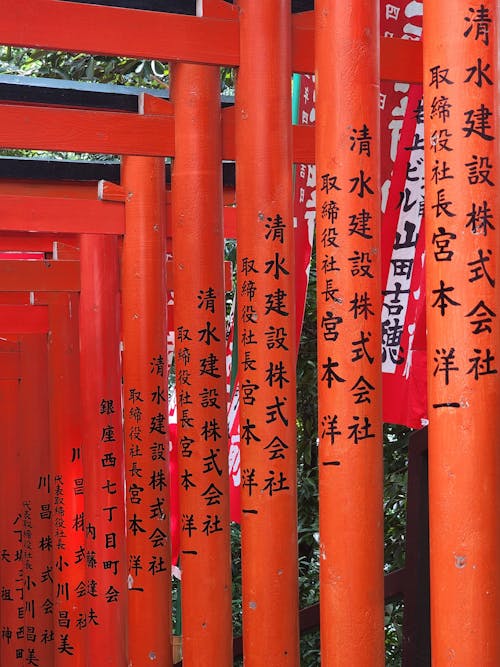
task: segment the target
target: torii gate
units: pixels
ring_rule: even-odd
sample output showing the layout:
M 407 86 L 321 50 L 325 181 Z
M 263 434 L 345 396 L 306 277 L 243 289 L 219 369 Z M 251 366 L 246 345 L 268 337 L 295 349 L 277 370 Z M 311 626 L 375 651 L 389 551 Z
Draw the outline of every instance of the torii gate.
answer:
M 429 354 L 431 581 L 433 661 L 437 664 L 495 665 L 500 662 L 498 575 L 499 518 L 496 396 L 497 389 L 495 301 L 496 229 L 496 4 L 424 0 L 424 50 L 416 43 L 378 38 L 377 5 L 366 0 L 317 0 L 314 12 L 292 18 L 287 1 L 256 3 L 240 0 L 237 9 L 217 0 L 204 1 L 202 16 L 190 17 L 46 0 L 27 0 L 14 6 L 2 0 L 1 43 L 163 59 L 174 63 L 173 103 L 146 98 L 139 115 L 5 104 L 0 109 L 1 146 L 125 154 L 122 184 L 102 188 L 102 206 L 126 208 L 121 272 L 126 465 L 129 609 L 118 604 L 113 627 L 89 623 L 91 604 L 84 605 L 87 627 L 79 636 L 70 596 L 96 599 L 103 616 L 125 591 L 110 583 L 103 597 L 94 584 L 113 576 L 125 583 L 122 557 L 113 557 L 124 544 L 104 525 L 125 516 L 124 502 L 114 502 L 121 482 L 104 468 L 94 471 L 96 457 L 88 442 L 110 445 L 99 457 L 112 462 L 121 439 L 118 328 L 109 324 L 117 310 L 118 279 L 116 234 L 123 230 L 113 213 L 107 229 L 79 229 L 81 289 L 89 301 L 81 309 L 82 422 L 86 426 L 87 472 L 95 495 L 85 499 L 85 512 L 96 519 L 87 530 L 86 542 L 114 551 L 112 560 L 97 554 L 101 580 L 93 578 L 94 561 L 87 559 L 83 589 L 62 563 L 67 553 L 59 523 L 53 527 L 62 544 L 53 565 L 58 629 L 53 665 L 171 663 L 169 600 L 167 513 L 164 499 L 164 465 L 158 458 L 166 439 L 161 401 L 166 388 L 162 359 L 166 323 L 165 283 L 164 156 L 173 156 L 174 285 L 178 296 L 175 317 L 185 354 L 176 358 L 178 403 L 184 406 L 181 509 L 183 514 L 184 656 L 185 664 L 231 664 L 230 595 L 225 457 L 216 458 L 218 439 L 225 440 L 220 416 L 223 292 L 222 239 L 220 164 L 223 159 L 237 159 L 240 383 L 253 390 L 242 407 L 244 646 L 246 665 L 298 665 L 294 379 L 291 163 L 315 161 L 318 175 L 318 257 L 330 270 L 318 274 L 321 621 L 323 663 L 383 665 L 383 569 L 380 333 L 378 98 L 379 77 L 418 81 L 423 70 L 427 199 L 426 215 Z M 290 78 L 292 71 L 315 72 L 317 81 L 317 127 L 290 127 Z M 239 66 L 236 110 L 219 114 L 217 66 Z M 369 237 L 355 244 L 347 222 L 361 213 L 371 224 Z M 353 276 L 346 261 L 355 252 L 371 257 L 369 275 Z M 321 321 L 334 310 L 340 336 L 328 341 L 321 333 Z M 370 351 L 353 362 L 352 345 L 362 335 Z M 61 504 L 63 475 L 59 473 L 53 508 Z M 181 402 L 182 380 L 198 400 Z M 12 411 L 11 384 L 1 393 Z M 254 95 L 255 72 L 263 84 L 259 98 Z M 15 443 L 15 421 L 9 420 L 9 442 Z M 19 658 L 9 649 L 2 656 L 8 663 Z M 17 205 L 10 194 L 4 194 L 5 206 Z M 54 387 L 51 400 L 64 398 Z M 58 419 L 68 419 L 61 406 Z

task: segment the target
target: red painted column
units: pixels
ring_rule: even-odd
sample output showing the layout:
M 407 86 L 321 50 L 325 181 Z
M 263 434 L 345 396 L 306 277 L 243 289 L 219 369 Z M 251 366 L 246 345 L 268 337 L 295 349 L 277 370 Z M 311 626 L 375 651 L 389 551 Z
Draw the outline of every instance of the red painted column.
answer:
M 379 114 L 379 3 L 372 0 L 316 0 L 316 128 L 317 224 L 318 404 L 319 465 L 321 641 L 322 662 L 327 665 L 384 665 L 383 529 L 383 485 L 381 390 L 381 344 Z
M 116 237 L 100 235 L 81 235 L 80 241 L 81 288 L 80 305 L 80 367 L 82 434 L 82 450 L 86 496 L 85 504 L 86 534 L 86 566 L 88 591 L 86 615 L 88 663 L 112 667 L 127 667 L 127 575 L 125 525 L 124 465 L 121 392 L 119 271 L 118 260 L 118 243 Z M 91 585 L 96 595 L 90 595 Z
M 80 410 L 78 328 L 78 295 L 70 294 L 50 295 L 48 349 L 49 383 L 49 422 L 51 473 L 40 480 L 41 488 L 49 489 L 52 496 L 52 532 L 48 531 L 41 537 L 39 549 L 52 553 L 53 599 L 48 598 L 44 604 L 44 611 L 54 614 L 54 667 L 84 667 L 86 662 L 86 631 L 77 620 L 86 613 L 86 604 L 88 592 L 85 565 L 85 524 Z
M 163 667 L 172 665 L 171 626 L 171 571 L 169 525 L 168 437 L 166 335 L 165 178 L 164 160 L 160 158 L 127 157 L 122 160 L 122 180 L 127 192 L 126 211 L 126 233 L 124 239 L 122 262 L 124 413 L 127 495 L 127 527 L 129 606 L 129 660 L 132 667 L 141 667 L 153 664 Z
M 242 503 L 243 620 L 245 663 L 251 667 L 299 665 L 298 634 L 295 391 L 294 253 L 293 244 L 291 123 L 291 14 L 288 0 L 255 1 L 240 0 L 240 65 L 237 82 L 236 124 L 238 231 L 238 313 Z
M 50 475 L 49 456 L 47 338 L 46 334 L 21 335 L 19 399 L 22 412 L 26 418 L 21 418 L 19 424 L 21 435 L 18 445 L 23 464 L 21 481 L 22 496 L 24 591 L 24 654 L 25 664 L 41 665 L 53 663 L 54 642 L 50 640 L 53 627 L 53 617 L 44 610 L 45 601 L 52 598 L 52 560 L 50 552 L 40 549 L 40 541 L 51 529 L 52 510 L 50 493 L 43 481 Z
M 176 118 L 176 152 L 172 174 L 172 195 L 175 343 L 179 468 L 180 485 L 183 661 L 187 665 L 198 665 L 202 656 L 205 665 L 232 665 L 231 574 L 230 553 L 227 409 L 225 355 L 224 243 L 222 213 L 222 189 L 220 68 L 178 63 L 173 69 L 173 96 Z
M 22 475 L 21 452 L 16 444 L 20 436 L 19 370 L 14 371 L 0 368 L 0 403 L 3 407 L 2 434 L 2 464 L 0 470 L 0 554 L 0 665 L 15 665 L 17 652 L 24 650 L 22 637 L 24 604 L 23 599 L 22 522 L 21 518 L 22 504 L 20 479 Z M 19 343 L 12 341 L 1 340 L 0 345 L 0 360 L 6 367 L 19 366 Z M 17 636 L 21 628 L 21 637 Z
M 498 333 L 496 281 L 498 262 L 498 65 L 498 4 L 494 2 L 440 2 L 428 0 L 424 9 L 424 78 L 427 280 L 430 544 L 431 572 L 431 630 L 433 665 L 500 665 L 500 567 L 500 494 Z

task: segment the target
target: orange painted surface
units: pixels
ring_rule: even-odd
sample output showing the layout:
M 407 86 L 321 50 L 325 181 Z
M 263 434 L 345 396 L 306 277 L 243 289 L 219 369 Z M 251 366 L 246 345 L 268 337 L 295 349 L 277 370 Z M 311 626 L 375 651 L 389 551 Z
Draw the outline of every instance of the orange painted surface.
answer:
M 96 595 L 88 597 L 86 614 L 88 664 L 98 664 L 104 667 L 123 667 L 127 666 L 127 569 L 125 535 L 124 462 L 121 398 L 119 269 L 118 264 L 118 246 L 116 237 L 97 235 L 81 235 L 80 240 L 81 268 L 80 320 L 80 369 L 83 472 L 86 486 L 85 509 L 86 525 L 92 527 L 86 531 L 87 580 L 96 582 Z
M 173 154 L 173 118 L 166 116 L 142 115 L 129 113 L 72 109 L 63 109 L 38 106 L 1 104 L 0 109 L 0 143 L 6 148 L 21 148 L 117 154 L 148 155 L 160 155 L 167 156 Z
M 122 163 L 122 182 L 128 193 L 126 208 L 126 233 L 123 244 L 122 267 L 122 297 L 124 424 L 126 472 L 128 577 L 129 595 L 129 661 L 135 667 L 145 667 L 153 662 L 160 667 L 169 667 L 172 663 L 171 622 L 169 507 L 166 335 L 166 294 L 165 285 L 166 267 L 165 244 L 165 182 L 164 159 L 126 156 Z
M 127 9 L 68 3 L 55 3 L 51 0 L 26 0 L 21 5 L 12 6 L 8 0 L 0 0 L 0 9 L 6 13 L 6 22 L 0 27 L 0 41 L 4 44 L 37 46 L 44 48 L 108 55 L 120 54 L 140 58 L 158 59 L 165 61 L 205 62 L 211 64 L 238 64 L 238 27 L 236 22 L 211 17 L 203 18 L 144 11 L 140 12 Z
M 10 260 L 1 260 L 0 265 L 0 291 L 12 292 L 17 291 L 39 291 L 56 292 L 60 291 L 77 292 L 80 288 L 79 262 L 70 260 L 50 261 Z
M 0 306 L 0 331 L 3 335 L 7 333 L 47 333 L 48 329 L 48 308 L 43 306 L 19 305 L 7 305 L 2 303 Z
M 94 111 L 23 105 L 12 105 L 2 104 L 0 108 L 0 143 L 7 148 L 22 148 L 92 152 L 113 154 L 118 153 L 153 156 L 162 155 L 171 156 L 175 155 L 174 134 L 174 118 L 169 115 L 141 115 L 129 113 Z M 293 161 L 313 163 L 314 159 L 314 126 L 292 128 L 294 138 Z M 235 160 L 234 113 L 223 113 L 223 131 L 222 154 L 224 160 Z M 6 195 L 0 199 L 8 211 L 9 200 Z M 2 131 L 1 127 L 9 127 L 10 132 Z M 44 207 L 49 207 L 52 202 L 46 201 Z M 112 221 L 117 225 L 115 212 Z
M 52 494 L 52 533 L 47 529 L 39 548 L 52 554 L 53 593 L 46 605 L 46 609 L 52 608 L 54 623 L 54 667 L 84 667 L 86 663 L 86 629 L 78 625 L 78 619 L 86 614 L 87 601 L 94 591 L 87 581 L 85 566 L 85 530 L 81 428 L 80 411 L 78 329 L 78 295 L 65 295 L 64 301 L 57 298 L 49 307 L 49 319 L 50 333 L 48 338 L 50 463 L 51 473 L 40 480 L 41 487 Z
M 3 232 L 0 236 L 0 251 L 18 251 L 20 250 L 38 252 L 37 251 L 52 253 L 53 244 L 56 239 L 59 243 L 66 244 L 75 243 L 71 236 L 59 234 L 57 236 L 48 234 L 22 234 L 14 232 Z
M 2 222 L 2 231 L 50 232 L 59 233 L 99 233 L 124 234 L 124 214 L 123 207 L 114 203 L 97 201 L 94 188 L 94 200 L 59 198 L 54 197 L 36 196 L 21 197 L 17 195 L 0 194 L 0 214 Z
M 141 12 L 118 8 L 55 3 L 51 0 L 25 0 L 14 5 L 8 0 L 0 0 L 0 10 L 4 10 L 5 19 L 0 27 L 0 43 L 6 44 L 110 55 L 118 54 L 132 57 L 222 65 L 238 65 L 240 61 L 237 13 L 225 8 L 221 2 L 217 4 L 210 2 L 204 17 L 184 16 L 145 11 Z M 382 49 L 381 74 L 384 79 L 398 80 L 403 61 L 409 81 L 421 81 L 421 47 L 409 41 L 392 39 L 391 43 Z M 314 72 L 314 11 L 293 16 L 292 45 L 293 72 L 308 73 Z
M 153 156 L 160 155 L 173 156 L 175 152 L 174 137 L 174 117 L 167 115 L 141 115 L 129 113 L 92 111 L 23 105 L 5 105 L 0 105 L 0 142 L 7 148 L 22 148 L 76 151 L 103 153 L 141 154 Z M 314 162 L 314 127 L 293 127 L 295 151 L 292 158 L 296 162 Z M 235 160 L 234 113 L 223 113 L 223 132 L 222 155 L 225 160 Z M 6 193 L 0 200 L 8 211 L 10 202 Z M 46 201 L 43 207 L 48 208 L 52 202 Z M 1 127 L 9 127 L 10 132 L 2 131 Z M 117 225 L 115 212 L 112 219 Z M 113 211 L 109 202 L 107 208 Z M 64 205 L 69 208 L 70 203 Z
M 10 335 L 6 336 L 0 326 L 0 330 L 2 333 L 2 338 L 6 338 L 0 343 L 0 379 L 15 379 L 19 378 L 21 374 L 20 357 L 18 353 L 18 344 L 14 336 Z
M 77 182 L 39 181 L 16 179 L 0 179 L 0 195 L 7 195 L 20 197 L 49 198 L 69 198 L 91 200 L 96 200 L 97 182 Z
M 240 0 L 241 56 L 237 84 L 236 119 L 238 233 L 238 335 L 240 392 L 240 419 L 242 488 L 243 638 L 246 666 L 299 666 L 298 635 L 296 475 L 295 392 L 295 351 L 293 238 L 290 75 L 291 71 L 291 15 L 289 1 L 256 3 L 252 0 Z M 255 81 L 259 83 L 259 95 L 255 95 Z
M 205 665 L 232 666 L 232 633 L 229 498 L 226 372 L 224 258 L 224 237 L 222 215 L 220 68 L 182 63 L 173 68 L 173 98 L 176 110 L 176 153 L 172 174 L 172 208 L 175 344 L 180 513 L 181 517 L 180 547 L 181 551 L 183 660 L 186 665 L 198 664 L 202 655 Z
M 308 126 L 304 125 L 294 125 L 291 127 L 292 137 L 292 161 L 295 163 L 314 163 L 314 135 L 315 129 L 313 125 Z M 235 160 L 236 153 L 235 138 L 235 107 L 226 107 L 222 112 L 222 156 L 224 160 Z
M 495 290 L 498 261 L 498 142 L 496 61 L 498 40 L 497 2 L 476 3 L 458 2 L 451 11 L 448 3 L 429 2 L 424 13 L 424 109 L 425 117 L 427 309 L 428 353 L 430 545 L 431 571 L 431 629 L 433 662 L 437 665 L 483 665 L 487 667 L 500 664 L 500 574 L 498 566 L 500 547 L 500 464 L 498 443 L 499 411 L 497 296 Z
M 383 522 L 380 324 L 380 210 L 379 123 L 378 10 L 375 3 L 367 0 L 340 3 L 335 0 L 316 0 L 316 97 L 317 209 L 318 399 L 320 544 L 321 649 L 323 664 L 342 667 L 352 665 L 384 666 Z

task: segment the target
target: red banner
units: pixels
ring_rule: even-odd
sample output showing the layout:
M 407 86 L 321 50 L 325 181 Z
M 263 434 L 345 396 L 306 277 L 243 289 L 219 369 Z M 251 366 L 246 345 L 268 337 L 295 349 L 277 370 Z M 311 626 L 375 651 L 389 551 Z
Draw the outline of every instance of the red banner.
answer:
M 382 81 L 381 86 L 381 143 L 382 193 L 382 274 L 383 296 L 382 323 L 383 358 L 383 388 L 384 392 L 383 417 L 385 422 L 402 424 L 414 428 L 420 428 L 427 423 L 426 388 L 426 358 L 424 254 L 423 216 L 424 186 L 422 86 L 413 84 Z M 397 0 L 390 3 L 381 1 L 381 34 L 386 37 L 420 40 L 422 35 L 423 2 L 415 0 Z

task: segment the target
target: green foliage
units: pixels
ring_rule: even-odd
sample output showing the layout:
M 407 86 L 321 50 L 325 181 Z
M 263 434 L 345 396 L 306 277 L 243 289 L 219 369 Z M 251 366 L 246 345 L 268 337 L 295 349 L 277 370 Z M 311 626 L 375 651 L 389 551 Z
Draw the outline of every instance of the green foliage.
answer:
M 60 51 L 48 51 L 30 48 L 26 49 L 7 46 L 1 46 L 0 51 L 0 73 L 36 77 L 55 78 L 76 81 L 84 81 L 156 88 L 168 86 L 169 66 L 158 61 L 139 60 L 121 57 L 99 56 L 80 53 L 72 54 Z
M 406 493 L 407 480 L 408 440 L 412 430 L 402 426 L 386 424 L 384 430 L 384 502 L 385 524 L 385 571 L 389 572 L 404 567 L 405 558 Z
M 242 632 L 242 593 L 241 570 L 241 529 L 239 524 L 231 522 L 231 545 L 232 567 L 233 609 L 233 636 L 241 636 Z
M 50 51 L 33 48 L 24 48 L 8 46 L 0 46 L 0 74 L 5 74 L 110 84 L 151 88 L 168 88 L 170 77 L 169 64 L 156 60 L 137 59 L 117 56 L 103 56 L 81 53 L 70 53 L 62 51 Z M 226 95 L 234 95 L 235 69 L 230 67 L 221 67 L 221 92 Z
M 221 92 L 223 95 L 234 96 L 235 88 L 235 77 L 236 79 L 235 69 L 231 67 L 221 67 Z
M 386 660 L 386 667 L 401 667 L 402 661 L 402 650 L 403 636 L 402 632 L 404 605 L 403 601 L 397 600 L 387 604 L 385 608 L 385 638 Z

